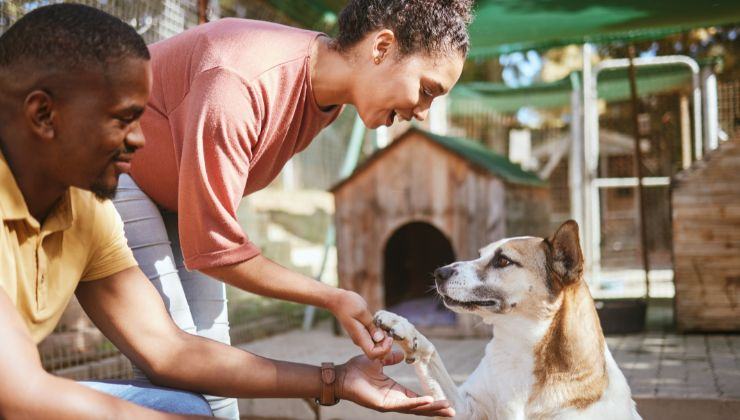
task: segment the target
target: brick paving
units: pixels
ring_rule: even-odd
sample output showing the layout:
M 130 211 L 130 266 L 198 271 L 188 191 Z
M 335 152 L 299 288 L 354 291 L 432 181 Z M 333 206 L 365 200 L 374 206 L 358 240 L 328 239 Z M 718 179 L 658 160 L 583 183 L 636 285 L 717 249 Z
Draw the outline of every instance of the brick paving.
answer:
M 723 398 L 740 399 L 740 335 L 679 335 L 668 332 L 649 332 L 644 334 L 608 337 L 607 341 L 614 356 L 628 380 L 635 396 L 647 396 L 689 398 Z

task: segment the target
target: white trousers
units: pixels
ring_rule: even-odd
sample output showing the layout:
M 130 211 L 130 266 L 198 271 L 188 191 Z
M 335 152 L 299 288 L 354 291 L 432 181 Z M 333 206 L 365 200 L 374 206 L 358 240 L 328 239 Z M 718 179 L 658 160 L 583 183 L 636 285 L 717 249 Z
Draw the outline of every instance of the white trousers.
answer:
M 113 202 L 123 221 L 128 244 L 142 270 L 159 292 L 171 317 L 179 327 L 189 333 L 209 338 L 226 344 L 230 344 L 227 302 L 224 283 L 197 271 L 188 271 L 184 266 L 178 232 L 178 221 L 176 213 L 161 211 L 156 205 L 138 186 L 129 175 L 120 175 L 118 189 Z M 212 409 L 214 416 L 233 419 L 239 419 L 237 403 L 236 399 L 204 395 Z M 134 373 L 137 378 L 145 378 L 143 372 L 134 365 Z

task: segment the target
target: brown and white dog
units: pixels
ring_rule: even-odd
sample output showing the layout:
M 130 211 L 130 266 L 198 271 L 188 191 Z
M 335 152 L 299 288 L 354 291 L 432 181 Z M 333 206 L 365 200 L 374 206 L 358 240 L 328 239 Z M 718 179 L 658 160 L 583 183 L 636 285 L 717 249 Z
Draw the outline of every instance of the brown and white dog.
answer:
M 412 363 L 426 392 L 438 399 L 449 399 L 459 419 L 640 419 L 627 382 L 607 347 L 589 289 L 583 278 L 583 260 L 576 222 L 568 221 L 563 224 L 551 238 L 519 237 L 500 240 L 482 249 L 479 259 L 454 263 L 436 270 L 435 275 L 437 290 L 445 305 L 455 312 L 476 314 L 494 327 L 494 337 L 486 348 L 484 357 L 470 377 L 458 388 L 450 377 L 433 345 L 404 318 L 386 311 L 378 311 L 374 323 L 394 336 L 405 352 L 407 362 Z

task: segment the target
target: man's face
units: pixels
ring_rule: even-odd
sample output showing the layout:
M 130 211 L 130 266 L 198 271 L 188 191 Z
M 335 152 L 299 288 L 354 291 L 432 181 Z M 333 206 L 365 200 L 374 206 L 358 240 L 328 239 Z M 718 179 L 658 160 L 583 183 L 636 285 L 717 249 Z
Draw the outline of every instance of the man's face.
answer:
M 63 184 L 92 191 L 101 199 L 110 198 L 115 194 L 119 174 L 129 172 L 133 152 L 144 145 L 144 138 L 138 121 L 145 108 L 151 88 L 152 74 L 149 61 L 136 58 L 126 58 L 109 64 L 105 71 L 93 71 L 79 75 L 80 87 L 60 101 L 54 123 L 58 155 L 54 173 Z

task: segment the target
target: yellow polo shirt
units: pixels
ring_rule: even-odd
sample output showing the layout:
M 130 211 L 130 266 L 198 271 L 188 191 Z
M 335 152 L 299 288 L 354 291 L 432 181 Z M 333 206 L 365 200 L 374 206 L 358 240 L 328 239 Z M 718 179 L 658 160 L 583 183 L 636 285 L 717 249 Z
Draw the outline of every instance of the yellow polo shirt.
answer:
M 0 287 L 9 297 L 24 320 L 36 344 L 54 330 L 79 281 L 102 279 L 137 264 L 124 236 L 123 224 L 112 203 L 108 200 L 101 202 L 90 192 L 74 188 L 69 189 L 41 226 L 29 212 L 22 194 L 4 157 L 0 154 L 0 244 Z

